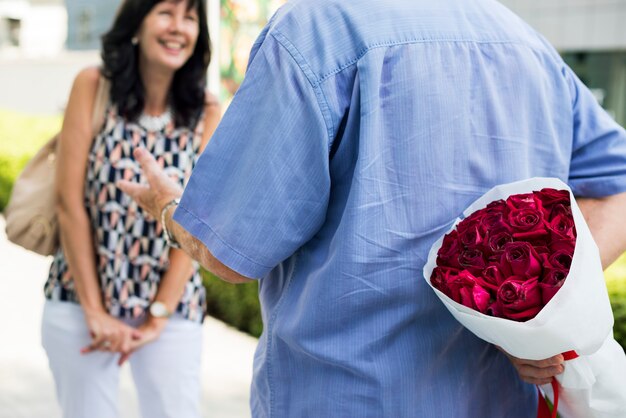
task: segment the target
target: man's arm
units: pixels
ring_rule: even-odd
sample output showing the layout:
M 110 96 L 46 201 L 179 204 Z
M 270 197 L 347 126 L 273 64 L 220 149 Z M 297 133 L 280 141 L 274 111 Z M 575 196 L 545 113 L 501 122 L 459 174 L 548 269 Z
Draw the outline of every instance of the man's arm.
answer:
M 165 221 L 167 225 L 167 229 L 179 244 L 184 251 L 193 259 L 199 262 L 204 268 L 223 280 L 235 284 L 239 284 L 253 281 L 252 279 L 241 275 L 235 271 L 226 266 L 213 256 L 204 244 L 193 236 L 172 219 L 174 208 L 170 208 L 165 215 Z
M 183 189 L 162 171 L 150 153 L 142 149 L 136 149 L 134 155 L 141 166 L 148 181 L 147 185 L 134 183 L 126 181 L 119 181 L 118 185 L 123 191 L 131 196 L 139 205 L 156 219 L 161 219 L 161 211 L 171 200 L 182 196 Z M 231 283 L 238 284 L 252 281 L 252 279 L 239 274 L 222 263 L 214 257 L 203 243 L 195 238 L 178 224 L 172 220 L 173 207 L 170 207 L 165 215 L 165 221 L 167 229 L 185 252 L 193 259 L 199 262 L 203 267 L 223 280 Z
M 578 198 L 577 202 L 589 227 L 593 237 L 599 249 L 603 269 L 605 269 L 626 251 L 626 192 L 602 198 Z

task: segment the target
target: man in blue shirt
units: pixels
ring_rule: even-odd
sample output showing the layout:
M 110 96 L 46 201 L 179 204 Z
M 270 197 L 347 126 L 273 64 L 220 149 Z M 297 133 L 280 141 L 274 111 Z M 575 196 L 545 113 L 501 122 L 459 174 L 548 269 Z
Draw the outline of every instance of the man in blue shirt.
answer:
M 162 216 L 169 231 L 182 247 L 211 271 L 233 283 L 259 278 L 264 330 L 256 355 L 250 408 L 254 417 L 534 417 L 537 410 L 536 388 L 526 382 L 541 383 L 563 370 L 561 355 L 540 363 L 508 358 L 496 348 L 475 337 L 452 318 L 421 276 L 429 248 L 470 203 L 494 185 L 537 176 L 557 177 L 567 182 L 578 196 L 598 243 L 606 265 L 626 249 L 620 211 L 625 210 L 626 172 L 626 133 L 600 108 L 593 97 L 545 40 L 499 3 L 489 0 L 293 0 L 278 11 L 252 48 L 247 76 L 197 165 L 175 214 L 167 203 L 181 193 L 144 153 L 138 152 L 150 186 L 120 185 L 156 217 Z

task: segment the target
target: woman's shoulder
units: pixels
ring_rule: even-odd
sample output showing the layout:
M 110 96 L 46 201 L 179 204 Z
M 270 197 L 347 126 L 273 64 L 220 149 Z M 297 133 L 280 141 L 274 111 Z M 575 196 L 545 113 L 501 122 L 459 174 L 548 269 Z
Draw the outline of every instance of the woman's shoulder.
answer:
M 203 118 L 205 126 L 211 124 L 211 121 L 217 118 L 218 120 L 221 116 L 221 107 L 219 101 L 216 96 L 207 90 L 205 92 L 205 97 L 203 113 Z
M 218 100 L 217 97 L 208 90 L 205 90 L 205 99 L 204 101 L 205 111 L 208 110 L 213 107 L 218 108 L 219 108 L 220 105 Z
M 203 114 L 201 119 L 199 122 L 202 126 L 199 132 L 203 133 L 197 137 L 200 139 L 199 148 L 201 152 L 208 142 L 216 127 L 221 117 L 221 109 L 218 98 L 207 90 L 205 92 L 205 100 Z
M 79 85 L 86 88 L 89 87 L 95 91 L 98 85 L 98 83 L 101 77 L 101 72 L 99 67 L 95 66 L 90 66 L 82 69 L 76 76 L 74 82 L 75 85 Z
M 73 110 L 79 110 L 81 113 L 87 109 L 90 109 L 98 90 L 99 81 L 101 77 L 100 69 L 96 66 L 84 68 L 75 76 L 70 94 L 69 103 L 73 102 L 77 105 L 73 106 Z

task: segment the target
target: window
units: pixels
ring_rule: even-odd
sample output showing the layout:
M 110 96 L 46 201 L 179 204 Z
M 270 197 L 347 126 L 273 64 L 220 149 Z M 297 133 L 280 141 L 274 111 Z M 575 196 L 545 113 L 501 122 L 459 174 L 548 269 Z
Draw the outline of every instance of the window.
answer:
M 21 20 L 12 18 L 7 18 L 6 21 L 7 33 L 7 37 L 8 45 L 18 47 L 20 44 L 20 40 Z
M 563 54 L 563 58 L 579 77 L 592 91 L 600 103 L 616 121 L 626 127 L 626 51 L 611 51 L 609 52 L 569 52 Z
M 92 40 L 92 32 L 93 20 L 92 11 L 87 9 L 82 9 L 78 15 L 77 20 L 77 40 L 79 44 L 89 44 Z

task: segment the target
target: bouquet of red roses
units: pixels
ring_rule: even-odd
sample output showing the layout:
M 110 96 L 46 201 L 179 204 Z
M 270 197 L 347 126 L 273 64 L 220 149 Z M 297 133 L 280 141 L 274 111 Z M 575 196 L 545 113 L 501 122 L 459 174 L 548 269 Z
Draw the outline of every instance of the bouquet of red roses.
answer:
M 545 188 L 539 191 L 508 196 L 506 200 L 497 200 L 476 211 L 456 225 L 455 229 L 444 236 L 443 242 L 437 254 L 437 266 L 433 271 L 430 279 L 433 286 L 455 301 L 485 314 L 517 321 L 525 321 L 534 317 L 552 298 L 563 284 L 571 266 L 576 240 L 576 233 L 568 191 Z
M 494 187 L 470 206 L 447 233 L 432 246 L 424 272 L 425 279 L 455 318 L 480 338 L 497 345 L 516 357 L 535 360 L 548 358 L 560 353 L 575 353 L 566 363 L 564 372 L 557 377 L 560 400 L 558 411 L 565 418 L 626 417 L 626 355 L 612 336 L 613 317 L 604 281 L 598 249 L 569 188 L 558 179 L 536 178 Z M 541 388 L 554 401 L 555 393 L 549 384 Z

